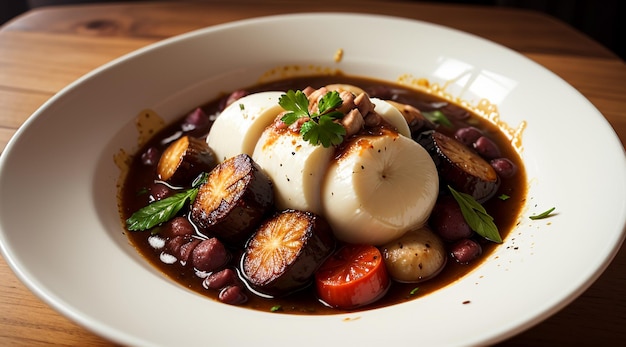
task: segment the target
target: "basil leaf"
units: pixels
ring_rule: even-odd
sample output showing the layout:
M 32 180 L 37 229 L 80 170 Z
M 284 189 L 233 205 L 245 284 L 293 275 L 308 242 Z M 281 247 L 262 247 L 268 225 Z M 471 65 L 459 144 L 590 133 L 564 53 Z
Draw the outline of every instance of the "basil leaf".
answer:
M 447 127 L 451 127 L 453 126 L 451 122 L 445 115 L 442 111 L 438 110 L 433 110 L 435 111 L 423 111 L 422 114 L 423 116 L 432 122 L 435 123 L 443 125 Z
M 193 201 L 198 193 L 198 188 L 192 188 L 182 192 L 161 200 L 152 203 L 142 208 L 131 215 L 126 221 L 126 226 L 129 231 L 141 231 L 149 229 L 174 217 L 185 205 L 189 201 Z
M 483 206 L 474 199 L 471 195 L 454 190 L 451 186 L 447 186 L 460 207 L 463 217 L 470 227 L 473 230 L 478 234 L 486 239 L 497 243 L 501 243 L 503 242 L 497 227 L 493 221 L 493 219 L 486 211 Z
M 203 184 L 207 182 L 209 174 L 205 172 L 201 172 L 192 182 L 192 188 L 196 188 Z
M 187 201 L 190 203 L 194 201 L 199 191 L 198 187 L 206 182 L 208 178 L 208 174 L 204 172 L 197 176 L 192 183 L 192 188 L 186 190 L 164 199 L 152 203 L 142 208 L 131 215 L 126 221 L 126 226 L 129 231 L 144 231 L 171 219 L 186 205 Z

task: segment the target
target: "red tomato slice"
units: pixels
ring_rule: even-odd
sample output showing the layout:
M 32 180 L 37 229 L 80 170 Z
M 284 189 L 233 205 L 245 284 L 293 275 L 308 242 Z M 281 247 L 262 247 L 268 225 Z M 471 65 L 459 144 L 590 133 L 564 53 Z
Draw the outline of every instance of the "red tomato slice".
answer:
M 369 245 L 345 245 L 327 259 L 321 266 L 315 275 L 317 295 L 324 303 L 332 307 L 344 309 L 352 309 L 372 303 L 384 296 L 390 286 L 390 280 L 380 252 L 376 247 Z

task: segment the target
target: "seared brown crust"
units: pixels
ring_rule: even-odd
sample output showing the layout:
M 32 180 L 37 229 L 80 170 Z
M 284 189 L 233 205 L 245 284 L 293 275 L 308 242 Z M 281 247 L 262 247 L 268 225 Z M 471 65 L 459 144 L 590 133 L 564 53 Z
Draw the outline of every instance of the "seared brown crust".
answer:
M 293 210 L 284 210 L 268 220 L 260 227 L 249 241 L 241 262 L 242 273 L 253 289 L 265 294 L 273 296 L 282 296 L 304 287 L 310 283 L 315 272 L 324 260 L 331 254 L 335 247 L 335 242 L 330 227 L 323 218 L 313 213 Z
M 470 195 L 479 202 L 483 202 L 491 198 L 498 190 L 500 183 L 499 177 L 491 165 L 475 152 L 455 139 L 436 131 L 430 131 L 422 134 L 419 139 L 419 143 L 429 152 L 435 163 L 443 184 L 448 184 L 457 190 Z
M 157 166 L 157 174 L 159 178 L 172 184 L 181 186 L 190 185 L 193 180 L 201 173 L 211 171 L 217 164 L 216 157 L 205 141 L 200 139 L 188 136 L 183 136 L 168 146 L 161 156 Z
M 225 161 L 213 169 L 210 173 L 206 183 L 201 186 L 191 209 L 191 219 L 200 229 L 216 236 L 221 240 L 229 244 L 242 245 L 266 216 L 273 208 L 274 200 L 273 185 L 269 178 L 247 154 L 240 154 Z

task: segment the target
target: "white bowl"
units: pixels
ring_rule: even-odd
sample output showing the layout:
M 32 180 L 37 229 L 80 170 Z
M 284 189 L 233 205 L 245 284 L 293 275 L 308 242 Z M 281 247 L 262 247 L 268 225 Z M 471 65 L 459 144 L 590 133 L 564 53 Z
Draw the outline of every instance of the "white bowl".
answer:
M 211 27 L 169 39 L 129 54 L 86 75 L 50 99 L 19 130 L 2 155 L 0 165 L 0 243 L 4 257 L 20 279 L 38 296 L 64 315 L 106 338 L 126 345 L 218 345 L 271 344 L 275 346 L 342 344 L 373 345 L 384 339 L 390 345 L 462 345 L 491 344 L 521 332 L 558 311 L 584 291 L 608 265 L 623 241 L 626 216 L 626 162 L 623 147 L 601 114 L 573 88 L 547 70 L 512 51 L 472 35 L 423 22 L 379 16 L 329 13 L 288 15 L 260 18 Z M 319 68 L 340 69 L 345 73 L 394 81 L 406 73 L 440 84 L 451 81 L 445 91 L 473 104 L 484 98 L 497 105 L 503 120 L 514 126 L 526 121 L 522 154 L 529 180 L 528 202 L 519 225 L 483 265 L 459 281 L 422 298 L 407 303 L 364 312 L 326 316 L 298 316 L 267 313 L 221 304 L 198 295 L 165 278 L 136 252 L 123 233 L 116 197 L 119 171 L 113 160 L 121 148 L 131 153 L 137 148 L 136 114 L 150 108 L 169 121 L 222 92 L 253 84 L 269 69 L 289 65 L 314 70 Z M 547 220 L 532 221 L 526 217 L 554 206 L 557 213 Z M 339 48 L 345 53 L 339 63 L 333 59 Z

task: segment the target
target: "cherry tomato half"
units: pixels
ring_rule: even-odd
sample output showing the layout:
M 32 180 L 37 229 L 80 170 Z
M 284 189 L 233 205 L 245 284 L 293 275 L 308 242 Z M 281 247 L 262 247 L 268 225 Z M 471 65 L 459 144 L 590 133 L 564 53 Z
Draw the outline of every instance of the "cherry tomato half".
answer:
M 345 245 L 327 259 L 320 267 L 315 276 L 316 289 L 319 299 L 329 306 L 344 309 L 352 309 L 372 303 L 384 296 L 390 285 L 390 279 L 380 252 L 375 246 L 367 245 Z

